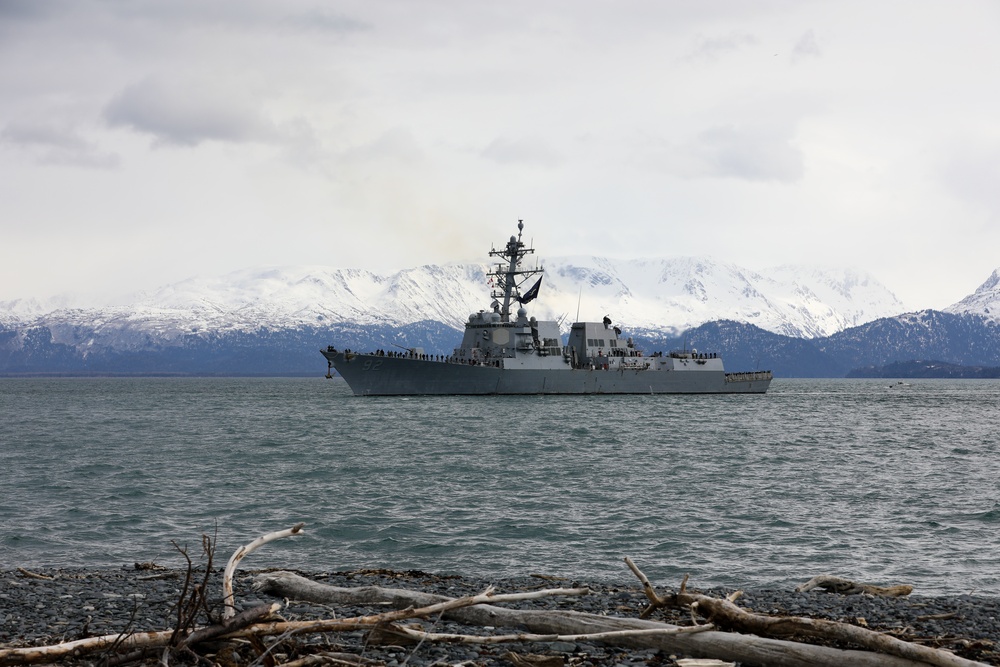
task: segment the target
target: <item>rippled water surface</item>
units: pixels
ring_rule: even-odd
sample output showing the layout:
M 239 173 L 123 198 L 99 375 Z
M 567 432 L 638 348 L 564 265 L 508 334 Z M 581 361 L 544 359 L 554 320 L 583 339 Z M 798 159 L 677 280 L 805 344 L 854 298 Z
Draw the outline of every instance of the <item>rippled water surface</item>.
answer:
M 1000 387 L 997 381 L 925 381 L 775 380 L 766 396 L 490 397 L 355 398 L 341 382 L 318 379 L 12 379 L 0 380 L 0 567 L 113 566 L 142 561 L 181 565 L 174 543 L 200 555 L 202 534 L 217 535 L 218 561 L 260 534 L 305 521 L 305 535 L 270 544 L 248 558 L 246 567 L 294 567 L 313 570 L 382 567 L 491 576 L 539 573 L 584 579 L 631 580 L 621 558 L 628 555 L 657 583 L 676 583 L 687 572 L 698 585 L 791 586 L 822 572 L 886 584 L 911 583 L 924 593 L 967 591 L 1000 594 L 1000 475 L 997 427 Z

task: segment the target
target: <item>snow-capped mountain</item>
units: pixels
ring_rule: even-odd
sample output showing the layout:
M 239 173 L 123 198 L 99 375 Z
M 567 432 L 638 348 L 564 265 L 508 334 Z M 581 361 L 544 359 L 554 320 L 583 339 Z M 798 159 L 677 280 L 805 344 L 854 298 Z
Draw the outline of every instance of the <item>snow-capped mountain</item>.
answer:
M 553 315 L 571 315 L 570 321 L 575 320 L 578 302 L 580 314 L 590 319 L 607 314 L 628 327 L 650 330 L 655 329 L 674 334 L 709 321 L 728 319 L 749 323 L 778 334 L 809 338 L 831 334 L 850 326 L 900 312 L 905 307 L 890 291 L 869 276 L 854 272 L 786 266 L 759 273 L 708 258 L 620 260 L 575 257 L 557 259 L 546 264 L 545 285 L 549 293 L 543 301 Z
M 981 315 L 992 321 L 1000 323 L 1000 268 L 998 268 L 976 291 L 955 304 L 945 309 L 945 312 L 957 314 Z
M 182 336 L 207 332 L 250 331 L 343 323 L 397 326 L 433 319 L 459 330 L 472 312 L 490 308 L 488 264 L 453 264 L 420 266 L 385 275 L 363 270 L 305 266 L 244 270 L 217 277 L 189 279 L 140 296 L 128 305 L 87 309 L 63 307 L 45 313 L 39 303 L 0 304 L 5 319 L 48 326 L 57 339 L 86 325 L 96 343 L 103 334 L 131 337 L 138 346 L 152 339 L 167 342 Z M 626 260 L 591 257 L 564 257 L 547 260 L 540 295 L 528 308 L 537 318 L 561 320 L 567 326 L 577 319 L 598 320 L 607 315 L 627 328 L 658 331 L 672 335 L 706 322 L 723 319 L 746 322 L 783 335 L 807 338 L 829 335 L 858 324 L 899 313 L 905 309 L 898 299 L 872 277 L 852 271 L 785 266 L 760 273 L 708 258 L 642 259 Z
M 81 307 L 80 298 L 43 302 L 24 300 L 0 303 L 0 375 L 64 374 L 309 375 L 326 372 L 317 350 L 331 344 L 358 349 L 421 347 L 433 354 L 449 354 L 469 313 L 490 307 L 489 266 L 480 263 L 417 267 L 390 274 L 312 266 L 244 270 L 215 278 L 193 278 L 114 305 Z M 849 372 L 880 373 L 879 368 L 903 360 L 928 359 L 954 364 L 1000 367 L 999 270 L 972 295 L 945 311 L 908 312 L 887 289 L 869 276 L 851 271 L 783 267 L 757 272 L 705 258 L 619 260 L 591 257 L 563 257 L 547 261 L 539 298 L 527 305 L 532 316 L 569 322 L 611 317 L 646 350 L 667 350 L 689 344 L 724 352 L 728 368 L 769 368 L 784 377 L 840 377 Z

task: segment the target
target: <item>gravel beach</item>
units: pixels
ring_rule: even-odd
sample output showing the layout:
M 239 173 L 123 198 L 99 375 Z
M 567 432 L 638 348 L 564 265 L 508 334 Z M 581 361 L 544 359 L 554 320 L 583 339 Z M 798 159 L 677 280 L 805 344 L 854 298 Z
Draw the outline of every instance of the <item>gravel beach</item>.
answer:
M 186 577 L 183 571 L 127 568 L 103 570 L 71 569 L 24 571 L 0 569 L 0 648 L 35 646 L 111 633 L 171 629 L 176 622 L 176 606 Z M 817 591 L 745 590 L 737 604 L 754 612 L 830 619 L 861 625 L 902 638 L 952 650 L 963 657 L 1000 666 L 1000 598 L 965 594 L 943 597 L 878 598 L 865 595 L 842 595 Z M 487 645 L 425 644 L 420 646 L 374 645 L 364 632 L 318 634 L 295 640 L 332 651 L 360 655 L 391 667 L 404 664 L 420 667 L 436 665 L 512 665 L 508 653 L 560 656 L 566 665 L 677 665 L 680 657 L 653 650 L 618 649 L 597 643 L 569 642 Z M 612 583 L 553 580 L 532 576 L 491 581 L 473 578 L 385 570 L 298 574 L 323 583 L 345 587 L 372 585 L 421 591 L 456 597 L 479 593 L 492 584 L 500 594 L 556 587 L 587 586 L 593 593 L 582 597 L 545 599 L 520 603 L 514 606 L 570 610 L 635 618 L 647 605 L 639 582 Z M 287 620 L 339 618 L 386 611 L 385 607 L 343 608 L 292 602 L 279 613 Z M 237 572 L 235 594 L 238 609 L 276 600 L 252 590 L 254 570 Z M 433 631 L 485 635 L 492 631 L 441 621 L 422 624 Z M 688 612 L 671 611 L 654 614 L 653 618 L 681 625 L 691 624 Z M 216 601 L 221 597 L 221 570 L 210 574 L 209 596 Z M 233 657 L 237 664 L 251 664 L 255 655 L 248 645 L 243 654 Z M 727 596 L 732 590 L 713 589 L 700 591 L 713 596 Z M 99 657 L 72 661 L 76 664 L 101 664 Z M 283 647 L 279 652 L 296 653 Z

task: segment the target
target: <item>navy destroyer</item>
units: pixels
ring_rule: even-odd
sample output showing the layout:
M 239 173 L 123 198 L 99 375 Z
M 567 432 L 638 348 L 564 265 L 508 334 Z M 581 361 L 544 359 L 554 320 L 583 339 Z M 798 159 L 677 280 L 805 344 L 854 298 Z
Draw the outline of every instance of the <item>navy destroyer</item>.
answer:
M 499 259 L 488 273 L 492 286 L 492 308 L 469 315 L 461 345 L 450 355 L 427 355 L 420 350 L 360 352 L 329 347 L 321 352 L 328 361 L 328 369 L 335 369 L 358 396 L 424 395 L 603 394 L 765 393 L 772 379 L 771 371 L 726 372 L 719 354 L 684 350 L 644 354 L 607 316 L 600 322 L 573 322 L 565 345 L 558 323 L 529 317 L 525 306 L 538 295 L 543 268 L 524 268 L 523 259 L 535 250 L 522 243 L 523 221 L 518 222 L 518 233 L 501 249 L 490 249 L 490 257 Z

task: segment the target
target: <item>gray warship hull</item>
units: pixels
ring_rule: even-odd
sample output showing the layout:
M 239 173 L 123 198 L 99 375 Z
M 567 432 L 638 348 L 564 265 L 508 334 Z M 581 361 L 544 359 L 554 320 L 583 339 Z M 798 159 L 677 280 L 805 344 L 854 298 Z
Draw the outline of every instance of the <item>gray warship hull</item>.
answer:
M 492 249 L 489 254 L 502 260 L 488 273 L 493 301 L 490 308 L 469 315 L 462 340 L 451 355 L 428 355 L 417 349 L 406 349 L 405 353 L 385 350 L 361 353 L 329 347 L 321 351 L 328 361 L 328 371 L 335 369 L 358 396 L 426 395 L 613 394 L 675 394 L 766 393 L 772 378 L 770 371 L 727 373 L 718 354 L 686 349 L 645 354 L 606 315 L 601 322 L 573 322 L 565 341 L 559 322 L 529 318 L 525 305 L 538 296 L 541 278 L 526 288 L 530 281 L 544 272 L 543 268 L 524 268 L 523 259 L 535 251 L 522 242 L 523 221 L 519 221 L 518 232 L 500 249 Z
M 736 393 L 761 394 L 766 393 L 772 378 L 771 373 L 766 371 L 735 373 L 711 370 L 671 371 L 632 369 L 510 369 L 442 361 L 322 350 L 330 364 L 345 380 L 356 396 L 426 395 L 516 395 L 561 394 L 710 394 Z

